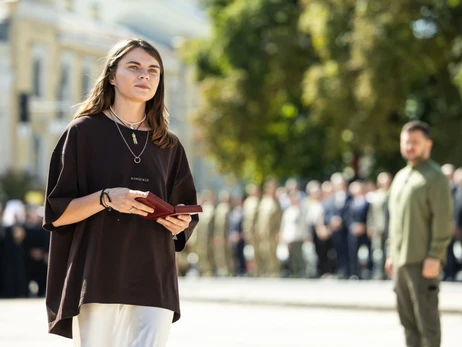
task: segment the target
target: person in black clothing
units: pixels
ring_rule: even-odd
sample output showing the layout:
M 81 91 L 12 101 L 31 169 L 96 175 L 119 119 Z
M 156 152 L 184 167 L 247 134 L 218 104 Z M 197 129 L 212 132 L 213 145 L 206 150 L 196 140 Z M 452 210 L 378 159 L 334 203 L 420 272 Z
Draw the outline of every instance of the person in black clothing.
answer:
M 27 281 L 29 284 L 33 281 L 37 283 L 38 288 L 37 297 L 45 297 L 46 288 L 47 266 L 48 261 L 49 241 L 50 237 L 49 232 L 42 228 L 43 213 L 41 208 L 33 207 L 29 212 L 27 222 L 25 226 L 26 232 L 26 236 L 24 244 L 25 248 Z
M 333 246 L 336 252 L 337 262 L 337 276 L 341 279 L 346 279 L 350 277 L 350 273 L 348 247 L 348 243 L 349 207 L 352 199 L 348 191 L 348 183 L 341 173 L 337 173 L 332 175 L 331 181 L 334 188 L 334 193 L 330 199 L 325 203 L 324 220 L 324 224 L 331 234 L 331 238 Z
M 356 181 L 351 183 L 349 189 L 352 196 L 352 200 L 349 206 L 349 223 L 348 228 L 349 230 L 348 237 L 350 276 L 350 278 L 357 279 L 364 278 L 360 272 L 360 266 L 358 256 L 358 251 L 361 246 L 364 245 L 368 248 L 369 260 L 371 253 L 370 240 L 367 233 L 367 215 L 369 208 L 369 202 L 366 200 L 363 183 Z M 370 272 L 371 269 L 371 262 L 367 261 L 367 267 Z
M 454 173 L 455 192 L 453 192 L 454 204 L 454 217 L 453 215 L 454 222 L 453 237 L 450 244 L 454 244 L 457 240 L 462 242 L 462 168 L 458 168 Z M 446 265 L 444 272 L 445 272 L 445 280 L 461 280 L 457 278 L 459 271 L 462 271 L 462 265 L 454 255 L 453 246 L 451 249 L 451 255 L 448 255 L 448 263 L 452 261 L 451 266 Z
M 446 259 L 446 263 L 443 270 L 443 280 L 447 281 L 451 281 L 455 280 L 459 267 L 458 262 L 454 253 L 454 246 L 457 239 L 456 237 L 457 231 L 457 223 L 458 225 L 457 216 L 458 203 L 456 200 L 461 198 L 456 196 L 458 188 L 455 179 L 455 167 L 451 164 L 443 164 L 441 169 L 447 178 L 449 182 L 453 199 L 453 235 L 450 242 L 447 247 Z
M 3 292 L 2 296 L 8 298 L 23 298 L 28 296 L 28 287 L 25 262 L 25 252 L 24 241 L 26 233 L 23 226 L 18 224 L 5 228 L 5 235 L 2 253 L 3 273 Z
M 28 296 L 28 286 L 26 274 L 25 259 L 25 250 L 24 241 L 26 234 L 24 226 L 25 218 L 25 208 L 23 203 L 18 200 L 11 200 L 6 203 L 3 219 L 4 231 L 3 243 L 0 255 L 2 267 L 2 291 L 1 296 L 9 298 L 19 298 Z

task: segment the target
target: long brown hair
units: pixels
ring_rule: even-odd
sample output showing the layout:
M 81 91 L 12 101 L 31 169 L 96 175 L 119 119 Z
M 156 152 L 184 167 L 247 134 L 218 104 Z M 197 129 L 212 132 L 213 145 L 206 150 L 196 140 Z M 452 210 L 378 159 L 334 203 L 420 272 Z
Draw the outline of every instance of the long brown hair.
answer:
M 130 39 L 118 42 L 108 53 L 102 72 L 96 83 L 90 92 L 86 100 L 81 103 L 79 108 L 74 115 L 74 119 L 85 116 L 92 116 L 98 114 L 107 109 L 114 103 L 115 95 L 114 86 L 110 83 L 110 79 L 114 76 L 120 59 L 133 49 L 138 48 L 142 48 L 159 62 L 161 70 L 158 88 L 153 98 L 146 102 L 146 109 L 147 119 L 149 126 L 152 130 L 152 139 L 153 143 L 162 148 L 171 147 L 177 142 L 176 136 L 168 130 L 168 114 L 164 100 L 164 66 L 160 54 L 156 48 L 144 40 L 140 39 Z

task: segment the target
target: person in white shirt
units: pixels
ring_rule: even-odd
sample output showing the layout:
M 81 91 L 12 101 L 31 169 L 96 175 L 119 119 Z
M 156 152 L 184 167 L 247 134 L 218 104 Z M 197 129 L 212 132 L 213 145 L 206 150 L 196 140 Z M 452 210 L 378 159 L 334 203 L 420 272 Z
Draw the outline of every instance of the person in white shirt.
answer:
M 280 243 L 284 244 L 288 247 L 289 255 L 289 269 L 292 277 L 306 277 L 306 263 L 303 254 L 303 244 L 308 237 L 308 232 L 300 227 L 301 210 L 299 202 L 300 200 L 300 193 L 297 191 L 293 191 L 289 194 L 290 204 L 283 213 L 280 231 Z

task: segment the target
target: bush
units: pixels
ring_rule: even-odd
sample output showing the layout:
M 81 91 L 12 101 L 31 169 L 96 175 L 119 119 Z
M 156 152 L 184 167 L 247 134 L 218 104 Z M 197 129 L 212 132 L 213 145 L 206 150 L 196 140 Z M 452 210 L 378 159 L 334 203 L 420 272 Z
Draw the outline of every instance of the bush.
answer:
M 27 192 L 33 189 L 42 189 L 38 185 L 36 181 L 33 176 L 25 172 L 18 172 L 13 170 L 9 170 L 4 174 L 0 177 L 0 201 L 7 201 L 13 199 L 19 199 L 25 202 L 25 199 Z

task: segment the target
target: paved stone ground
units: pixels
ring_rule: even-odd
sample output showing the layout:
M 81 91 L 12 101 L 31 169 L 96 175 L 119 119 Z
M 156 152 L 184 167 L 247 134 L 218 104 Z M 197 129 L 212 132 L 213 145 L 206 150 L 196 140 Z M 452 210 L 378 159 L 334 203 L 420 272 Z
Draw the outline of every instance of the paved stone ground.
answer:
M 363 281 L 290 279 L 246 278 L 186 278 L 180 280 L 180 294 L 184 300 L 214 302 L 226 302 L 250 304 L 267 304 L 300 307 L 346 309 L 381 310 L 395 311 L 396 302 L 392 281 Z M 445 313 L 452 313 L 462 316 L 462 283 L 456 283 L 442 282 L 440 293 L 440 310 Z
M 281 347 L 337 347 L 341 346 L 370 347 L 403 347 L 402 331 L 395 313 L 390 311 L 374 311 L 323 309 L 322 308 L 273 306 L 265 305 L 206 302 L 194 302 L 183 300 L 182 307 L 182 318 L 172 326 L 169 347 L 248 347 L 252 346 Z M 72 347 L 72 341 L 56 336 L 46 334 L 46 318 L 43 299 L 31 299 L 27 300 L 0 300 L 0 347 Z M 455 314 L 447 314 L 442 316 L 443 334 L 443 347 L 458 347 L 462 345 L 460 330 L 462 326 L 462 316 Z
M 371 347 L 404 347 L 402 330 L 395 312 L 384 312 L 285 307 L 256 306 L 216 303 L 192 303 L 186 302 L 183 306 L 183 318 L 173 325 L 171 334 L 169 347 L 238 347 L 262 346 L 271 347 Z M 462 345 L 462 338 L 460 333 L 462 318 L 456 315 L 444 315 L 442 320 L 444 339 L 442 347 L 458 347 Z

